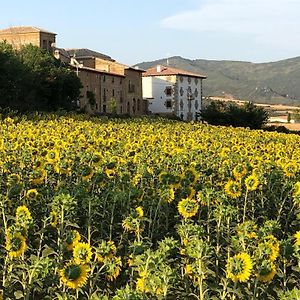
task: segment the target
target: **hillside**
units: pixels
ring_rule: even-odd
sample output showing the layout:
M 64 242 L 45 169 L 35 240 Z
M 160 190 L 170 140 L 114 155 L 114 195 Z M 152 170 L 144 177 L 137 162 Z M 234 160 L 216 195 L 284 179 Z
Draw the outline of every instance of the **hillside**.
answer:
M 204 83 L 204 96 L 225 96 L 257 102 L 271 103 L 275 104 L 279 103 L 293 105 L 300 105 L 300 57 L 293 58 L 269 63 L 255 63 L 235 61 L 221 61 L 197 59 L 193 60 L 186 59 L 179 56 L 175 56 L 168 59 L 170 66 L 206 75 L 208 77 Z M 143 69 L 149 68 L 157 64 L 161 64 L 166 65 L 166 58 L 154 61 L 140 63 L 136 65 Z

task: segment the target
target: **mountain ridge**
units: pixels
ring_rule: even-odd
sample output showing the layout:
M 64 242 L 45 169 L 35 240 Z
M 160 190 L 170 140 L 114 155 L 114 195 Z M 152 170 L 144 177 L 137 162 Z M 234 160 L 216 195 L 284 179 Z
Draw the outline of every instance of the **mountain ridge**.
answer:
M 272 62 L 255 63 L 243 61 L 225 60 L 220 60 L 190 59 L 179 56 L 159 59 L 157 60 L 139 63 L 135 65 L 142 69 L 147 69 L 158 64 L 167 65 L 173 67 L 182 69 L 207 76 L 203 86 L 204 96 L 224 97 L 228 96 L 236 99 L 247 100 L 259 103 L 298 105 L 300 104 L 300 56 L 295 57 Z

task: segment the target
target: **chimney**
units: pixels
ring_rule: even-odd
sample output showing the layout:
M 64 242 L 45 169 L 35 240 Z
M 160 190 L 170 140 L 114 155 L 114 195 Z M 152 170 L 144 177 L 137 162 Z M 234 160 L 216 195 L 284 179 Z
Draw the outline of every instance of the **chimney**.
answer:
M 158 73 L 160 73 L 162 70 L 162 66 L 161 65 L 157 65 L 157 67 L 156 68 Z

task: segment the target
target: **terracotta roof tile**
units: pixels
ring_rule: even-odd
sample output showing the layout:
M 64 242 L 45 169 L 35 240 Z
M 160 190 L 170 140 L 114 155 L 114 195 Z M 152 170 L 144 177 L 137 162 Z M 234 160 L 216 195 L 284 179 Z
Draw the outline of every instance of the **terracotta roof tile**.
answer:
M 17 26 L 15 27 L 11 27 L 4 29 L 0 29 L 0 35 L 3 34 L 16 34 L 27 33 L 40 32 L 54 34 L 56 35 L 56 33 L 51 32 L 37 27 L 31 26 Z
M 194 73 L 184 70 L 171 67 L 167 66 L 160 65 L 147 69 L 143 76 L 162 76 L 179 75 L 195 77 L 202 78 L 206 79 L 206 76 L 199 74 Z M 158 70 L 160 66 L 160 71 L 158 71 Z

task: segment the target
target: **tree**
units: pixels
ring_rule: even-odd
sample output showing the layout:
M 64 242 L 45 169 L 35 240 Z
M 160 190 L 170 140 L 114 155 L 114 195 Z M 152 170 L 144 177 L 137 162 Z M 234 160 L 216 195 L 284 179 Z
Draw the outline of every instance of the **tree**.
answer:
M 243 106 L 239 106 L 231 103 L 227 105 L 223 102 L 219 101 L 217 102 L 213 102 L 201 111 L 201 116 L 203 120 L 210 124 L 215 125 L 223 125 L 227 126 L 230 125 L 236 127 L 248 127 L 252 129 L 259 129 L 263 127 L 267 122 L 269 117 L 267 112 L 261 107 L 256 106 L 251 102 L 246 102 Z
M 60 109 L 71 109 L 73 105 L 79 97 L 80 93 L 81 82 L 74 72 L 68 69 L 67 65 L 56 59 L 47 51 L 32 45 L 25 45 L 18 51 L 14 51 L 10 45 L 3 43 L 0 46 L 0 65 L 3 69 L 3 73 L 0 68 L 0 107 L 8 107 L 22 111 L 28 111 L 37 110 L 50 111 Z M 4 62 L 3 67 L 1 62 Z

